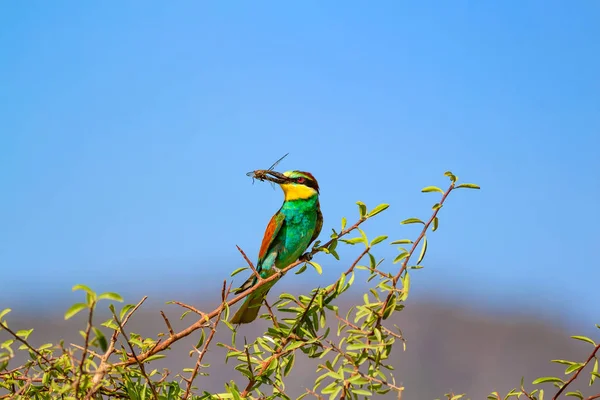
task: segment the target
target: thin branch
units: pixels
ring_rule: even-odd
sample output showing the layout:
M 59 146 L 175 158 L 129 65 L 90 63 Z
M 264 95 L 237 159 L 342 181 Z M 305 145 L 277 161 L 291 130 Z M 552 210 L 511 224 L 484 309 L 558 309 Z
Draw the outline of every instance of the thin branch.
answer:
M 439 207 L 435 209 L 430 218 L 425 224 L 417 239 L 414 242 L 408 254 L 404 259 L 401 267 L 396 275 L 392 278 L 392 287 L 396 288 L 398 281 L 402 275 L 407 269 L 409 261 L 421 241 L 425 236 L 427 231 L 437 216 L 438 212 L 442 207 L 448 196 L 455 187 L 455 182 L 452 182 L 449 187 L 443 195 L 439 203 Z M 395 292 L 396 291 L 390 291 L 387 296 L 381 308 L 381 312 L 378 317 L 374 328 L 380 325 L 385 311 Z
M 28 342 L 20 337 L 6 325 L 2 322 L 0 320 L 0 327 L 4 330 L 5 330 L 18 341 L 25 345 L 26 347 L 37 355 L 52 367 L 51 361 L 40 352 L 29 344 Z
M 271 319 L 273 323 L 276 328 L 279 328 L 279 325 L 277 320 L 274 314 L 272 309 L 267 300 L 266 297 L 262 300 L 265 305 L 267 309 Z
M 561 393 L 575 380 L 576 380 L 579 375 L 584 368 L 591 362 L 591 360 L 595 358 L 596 354 L 600 348 L 600 344 L 598 344 L 590 354 L 584 365 L 581 366 L 571 377 L 558 391 L 553 397 L 552 400 L 556 400 Z
M 257 279 L 259 281 L 261 281 L 263 279 L 258 272 L 251 261 L 247 256 L 243 250 L 237 245 L 236 246 L 238 250 L 241 254 L 251 269 L 252 269 L 253 273 Z
M 87 349 L 87 353 L 88 353 L 96 357 L 101 359 L 102 357 L 103 356 L 89 349 Z M 78 349 L 83 351 L 84 349 L 84 347 L 73 343 L 70 343 L 71 346 Z
M 164 312 L 161 309 L 160 313 L 164 320 L 169 332 L 170 336 L 173 336 L 174 334 L 174 332 L 170 323 Z
M 85 333 L 84 338 L 84 347 L 82 353 L 81 360 L 79 366 L 79 372 L 76 379 L 74 386 L 74 390 L 76 397 L 79 390 L 79 386 L 84 373 L 85 361 L 87 357 L 88 353 L 89 341 L 92 324 L 94 308 L 96 303 L 95 301 L 92 301 L 91 306 L 90 304 L 88 319 Z
M 136 361 L 144 377 L 147 381 L 153 394 L 154 400 L 158 400 L 158 394 L 151 380 L 147 374 L 144 367 L 143 363 L 137 357 L 134 348 L 126 334 L 124 330 L 123 326 L 119 320 L 115 312 L 113 310 L 113 315 L 114 319 L 118 325 L 122 336 L 123 336 L 130 350 L 133 357 Z
M 191 392 L 192 384 L 197 375 L 203 359 L 216 332 L 220 321 L 222 313 L 225 309 L 226 300 L 229 295 L 231 288 L 231 284 L 226 290 L 226 281 L 224 281 L 223 286 L 222 295 L 222 299 L 221 312 L 218 317 L 214 323 L 210 333 L 208 337 L 205 342 L 201 351 L 195 349 L 198 353 L 197 361 L 189 379 L 187 379 L 187 385 L 186 390 L 183 396 L 184 400 L 188 398 Z
M 186 304 L 178 301 L 171 301 L 171 303 L 178 305 L 191 311 L 197 314 L 203 318 L 207 318 L 207 314 L 206 314 L 192 306 Z M 208 322 L 209 319 L 208 319 L 204 322 Z
M 318 399 L 320 400 L 324 400 L 325 398 L 325 397 L 321 395 L 310 389 L 306 388 L 306 392 L 312 395 Z
M 115 346 L 120 330 L 115 329 L 111 337 L 110 343 L 105 353 L 102 357 L 101 362 L 93 377 L 92 384 L 92 388 L 88 392 L 85 398 L 86 400 L 91 399 L 101 386 L 101 382 L 109 367 L 108 360 L 115 350 Z M 141 306 L 146 300 L 148 296 L 144 296 L 125 316 L 122 322 L 122 326 L 125 326 L 131 317 Z

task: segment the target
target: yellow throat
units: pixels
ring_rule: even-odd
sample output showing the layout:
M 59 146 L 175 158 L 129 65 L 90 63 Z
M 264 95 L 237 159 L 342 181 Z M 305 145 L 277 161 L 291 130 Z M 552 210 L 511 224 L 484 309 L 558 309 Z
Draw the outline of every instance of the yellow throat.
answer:
M 310 187 L 304 185 L 292 183 L 282 184 L 279 186 L 283 189 L 285 201 L 289 201 L 303 199 L 307 199 L 319 193 L 314 189 Z M 288 171 L 283 175 L 289 176 Z

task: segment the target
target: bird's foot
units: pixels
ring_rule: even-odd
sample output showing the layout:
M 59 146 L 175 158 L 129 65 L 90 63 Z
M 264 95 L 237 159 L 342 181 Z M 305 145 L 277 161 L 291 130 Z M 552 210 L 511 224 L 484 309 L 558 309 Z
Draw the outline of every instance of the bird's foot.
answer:
M 283 271 L 280 269 L 274 266 L 273 265 L 272 269 L 276 275 L 280 278 L 283 276 Z
M 310 252 L 307 252 L 305 253 L 298 259 L 302 262 L 307 262 L 312 260 L 313 256 L 314 255 Z

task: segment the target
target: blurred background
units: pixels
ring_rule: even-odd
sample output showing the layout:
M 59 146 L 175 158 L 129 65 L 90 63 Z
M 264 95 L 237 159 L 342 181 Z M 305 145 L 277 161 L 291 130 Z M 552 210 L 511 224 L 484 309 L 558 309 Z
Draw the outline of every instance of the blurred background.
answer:
M 416 236 L 418 228 L 398 224 L 407 217 L 427 218 L 438 195 L 419 193 L 427 185 L 447 186 L 446 169 L 455 172 L 461 181 L 478 183 L 482 191 L 455 191 L 440 214 L 440 229 L 430 236 L 425 268 L 413 273 L 411 296 L 398 321 L 408 340 L 407 352 L 397 352 L 398 377 L 410 398 L 436 398 L 451 390 L 479 398 L 493 390 L 506 390 L 548 372 L 563 373 L 549 364 L 550 358 L 584 359 L 587 347 L 568 338 L 572 334 L 599 335 L 593 324 L 600 323 L 599 249 L 600 143 L 600 4 L 594 1 L 418 2 L 190 2 L 88 2 L 34 1 L 0 3 L 0 309 L 11 307 L 10 322 L 16 329 L 34 327 L 33 344 L 57 339 L 83 320 L 64 323 L 61 317 L 68 306 L 82 297 L 70 288 L 80 282 L 98 291 L 117 291 L 131 304 L 148 294 L 148 303 L 130 328 L 151 335 L 164 329 L 157 309 L 180 313 L 165 301 L 176 299 L 208 308 L 218 300 L 221 282 L 245 263 L 234 246 L 239 245 L 255 260 L 266 224 L 283 201 L 280 189 L 248 179 L 245 172 L 266 167 L 289 151 L 277 170 L 299 169 L 312 172 L 319 181 L 325 222 L 322 239 L 346 217 L 351 222 L 358 216 L 356 200 L 373 207 L 386 201 L 391 207 L 364 227 L 371 238 L 384 233 L 395 239 Z M 342 248 L 342 263 L 319 254 L 324 272 L 287 276 L 271 293 L 273 299 L 283 290 L 299 292 L 334 281 L 360 249 Z M 397 249 L 384 243 L 377 252 L 389 269 Z M 217 376 L 198 383 L 205 389 L 221 390 L 228 377 Z M 170 362 L 194 365 L 185 343 L 172 350 L 184 355 Z M 308 363 L 297 381 L 301 387 L 316 375 Z M 345 297 L 348 305 L 359 299 L 364 279 Z M 214 366 L 224 368 L 222 355 L 215 349 Z M 260 332 L 261 323 L 244 329 L 249 334 Z

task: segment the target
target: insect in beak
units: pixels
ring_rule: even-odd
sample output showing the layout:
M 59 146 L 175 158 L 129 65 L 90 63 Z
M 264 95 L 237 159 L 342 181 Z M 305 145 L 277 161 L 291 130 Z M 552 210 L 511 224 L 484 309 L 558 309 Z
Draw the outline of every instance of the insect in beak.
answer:
M 265 170 L 255 170 L 247 173 L 246 176 L 252 177 L 253 181 L 256 179 L 263 181 L 267 180 L 273 183 L 281 184 L 289 181 L 291 179 L 282 174 L 273 170 L 276 165 L 286 157 L 290 153 L 286 153 L 286 154 L 274 163 L 269 169 Z

